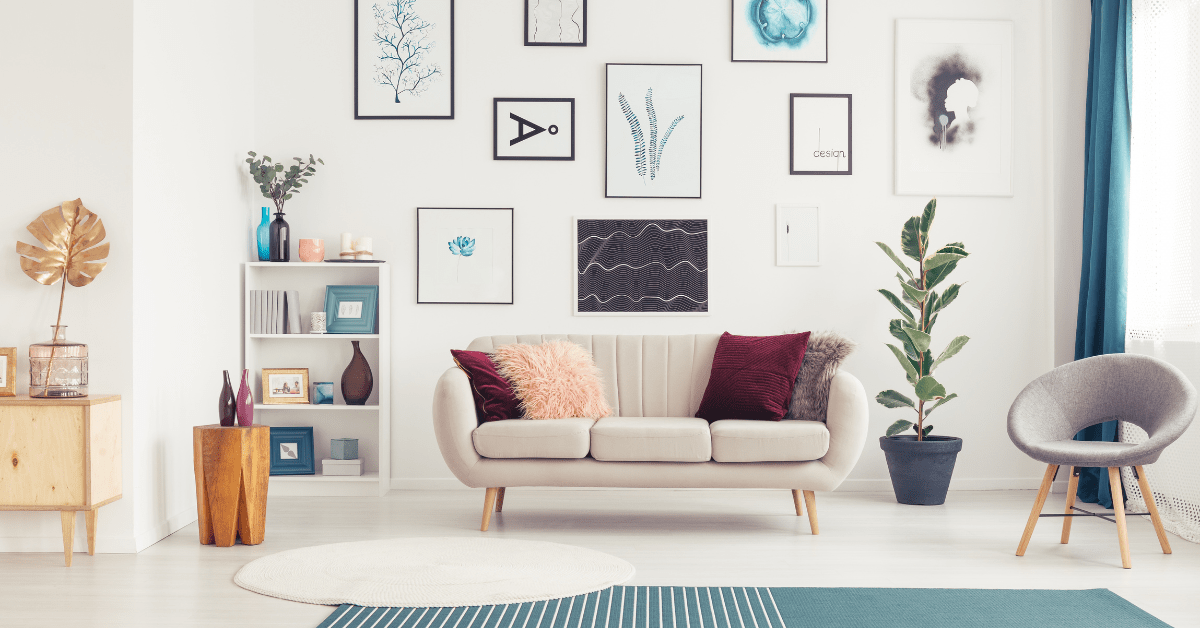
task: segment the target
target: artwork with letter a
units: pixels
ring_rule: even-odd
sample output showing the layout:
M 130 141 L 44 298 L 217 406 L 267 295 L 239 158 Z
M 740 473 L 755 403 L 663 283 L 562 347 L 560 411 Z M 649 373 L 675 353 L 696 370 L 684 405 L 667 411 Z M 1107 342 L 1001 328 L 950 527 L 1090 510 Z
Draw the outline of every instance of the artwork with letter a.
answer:
M 852 175 L 852 97 L 848 94 L 791 94 L 790 99 L 791 120 L 790 125 L 791 150 L 790 175 Z
M 355 119 L 454 119 L 454 0 L 355 0 Z
M 701 198 L 702 96 L 702 66 L 697 64 L 623 64 L 611 63 L 607 65 L 606 106 L 606 198 Z
M 929 196 L 1011 196 L 1013 192 L 1013 23 L 1005 21 L 897 20 L 896 33 L 896 123 L 896 193 Z
M 575 100 L 571 98 L 495 98 L 493 102 L 493 159 L 498 160 L 550 160 L 573 161 L 575 157 L 574 135 Z
M 577 218 L 575 222 L 575 253 L 577 261 L 575 276 L 575 314 L 580 315 L 707 315 L 709 311 L 708 276 L 707 219 L 599 219 Z

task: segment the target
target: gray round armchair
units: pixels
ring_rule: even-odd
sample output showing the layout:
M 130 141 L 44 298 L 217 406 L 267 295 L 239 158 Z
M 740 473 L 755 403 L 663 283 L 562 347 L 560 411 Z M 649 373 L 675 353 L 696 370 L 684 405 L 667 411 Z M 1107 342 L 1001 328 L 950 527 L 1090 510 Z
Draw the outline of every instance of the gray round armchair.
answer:
M 1018 557 L 1024 554 L 1059 466 L 1073 467 L 1068 486 L 1067 502 L 1061 542 L 1068 543 L 1080 466 L 1108 468 L 1123 567 L 1131 567 L 1119 469 L 1127 465 L 1133 467 L 1164 553 L 1172 553 L 1142 466 L 1156 461 L 1163 449 L 1184 433 L 1197 412 L 1197 391 L 1178 368 L 1148 355 L 1112 354 L 1083 359 L 1059 367 L 1035 379 L 1016 398 L 1008 414 L 1008 433 L 1014 444 L 1033 459 L 1049 464 L 1017 552 Z M 1082 428 L 1112 420 L 1126 421 L 1144 429 L 1149 437 L 1145 443 L 1137 444 L 1072 440 Z

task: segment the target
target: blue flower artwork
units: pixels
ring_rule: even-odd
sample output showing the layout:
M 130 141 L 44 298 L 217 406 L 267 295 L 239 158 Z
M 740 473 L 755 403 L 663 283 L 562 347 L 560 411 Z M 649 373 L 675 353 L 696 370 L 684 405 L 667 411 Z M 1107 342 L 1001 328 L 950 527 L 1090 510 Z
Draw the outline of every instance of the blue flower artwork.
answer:
M 459 280 L 459 271 L 462 259 L 472 256 L 475 253 L 476 239 L 463 236 L 459 236 L 448 242 L 449 251 L 453 255 L 458 257 L 458 263 L 456 266 L 456 280 Z
M 733 22 L 732 61 L 827 62 L 828 0 L 731 0 L 733 7 Z

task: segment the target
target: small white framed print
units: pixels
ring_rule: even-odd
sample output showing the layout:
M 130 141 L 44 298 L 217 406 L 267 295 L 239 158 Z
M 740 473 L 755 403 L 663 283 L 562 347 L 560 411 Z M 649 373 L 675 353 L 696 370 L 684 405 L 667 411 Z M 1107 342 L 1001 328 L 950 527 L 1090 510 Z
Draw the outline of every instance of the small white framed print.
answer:
M 493 160 L 524 160 L 573 161 L 575 157 L 575 98 L 493 98 Z
M 417 302 L 422 304 L 445 303 L 470 304 L 513 304 L 513 267 L 514 253 L 512 208 L 441 208 L 419 207 L 417 211 L 418 225 Z
M 848 94 L 810 94 L 792 93 L 790 97 L 790 175 L 852 175 L 852 96 Z
M 776 205 L 776 266 L 820 266 L 820 207 L 792 205 Z

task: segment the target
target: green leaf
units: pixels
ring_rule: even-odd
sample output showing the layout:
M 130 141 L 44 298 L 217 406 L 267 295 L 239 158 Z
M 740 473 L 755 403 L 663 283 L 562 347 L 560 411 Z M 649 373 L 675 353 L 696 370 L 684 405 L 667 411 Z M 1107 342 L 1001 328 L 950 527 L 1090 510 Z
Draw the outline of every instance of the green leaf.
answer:
M 911 340 L 903 330 L 904 326 L 904 321 L 900 319 L 892 319 L 889 323 L 889 333 L 895 338 L 901 342 L 909 359 L 914 362 L 919 359 L 919 354 L 913 346 Z
M 933 427 L 932 425 L 926 425 L 923 430 L 922 437 L 927 437 L 931 431 L 932 431 Z
M 952 393 L 938 400 L 931 406 L 925 410 L 925 415 L 926 417 L 936 409 L 945 403 L 953 399 L 958 397 L 957 393 Z
M 881 242 L 875 242 L 888 256 L 893 262 L 903 270 L 905 274 L 911 278 L 915 278 L 912 272 L 907 266 L 892 250 L 889 246 Z
M 914 216 L 907 220 L 902 230 L 901 237 L 901 248 L 903 253 L 907 256 L 919 262 L 922 262 L 922 250 L 920 244 L 920 233 L 919 231 L 920 221 L 919 217 Z
M 284 168 L 282 164 L 276 164 L 274 168 L 275 172 L 282 172 Z
M 927 270 L 925 277 L 925 286 L 927 290 L 933 288 L 937 285 L 956 268 L 957 261 L 953 261 L 939 266 L 931 270 Z
M 265 162 L 269 163 L 273 160 L 268 156 L 264 155 L 263 158 Z
M 877 395 L 876 400 L 879 404 L 889 408 L 899 408 L 906 407 L 915 409 L 915 403 L 909 398 L 903 394 L 897 391 L 889 389 L 881 392 Z
M 938 267 L 951 262 L 955 262 L 965 257 L 965 255 L 951 252 L 938 252 L 927 259 L 924 266 L 927 272 Z
M 917 364 L 921 367 L 920 376 L 926 376 L 930 374 L 930 365 L 934 362 L 930 351 L 926 350 L 922 355 L 922 359 Z
M 903 420 L 898 420 L 887 428 L 886 436 L 893 436 L 902 432 L 914 425 L 911 421 Z
M 888 343 L 886 346 L 890 349 L 905 371 L 908 381 L 915 384 L 920 377 L 916 369 L 900 348 L 892 344 Z
M 248 151 L 248 153 L 247 154 L 252 157 L 256 157 L 257 155 L 256 153 L 252 151 Z
M 909 327 L 905 327 L 904 331 L 912 341 L 913 345 L 918 352 L 925 352 L 929 347 L 932 338 L 926 333 Z
M 925 300 L 928 291 L 921 290 L 909 284 L 901 279 L 901 285 L 905 294 L 910 298 L 919 309 L 920 303 Z
M 961 288 L 961 284 L 951 284 L 942 294 L 936 305 L 931 311 L 936 312 L 940 311 L 946 307 L 956 299 Z
M 286 194 L 283 198 L 284 201 L 289 200 L 292 198 L 292 194 Z
M 324 163 L 322 159 L 318 158 L 317 161 L 319 163 L 322 165 L 324 165 Z
M 901 299 L 891 292 L 885 289 L 880 289 L 879 291 L 900 313 L 910 325 L 916 325 L 913 313 L 901 300 Z
M 964 257 L 969 255 L 963 246 L 947 245 L 936 251 L 936 253 L 951 253 L 958 254 Z
M 947 346 L 930 368 L 931 372 L 936 369 L 939 365 L 957 354 L 969 341 L 969 337 L 962 335 L 951 340 Z
M 935 214 L 937 201 L 935 197 L 929 201 L 925 207 L 922 214 L 920 224 L 920 232 L 923 248 L 928 249 L 928 236 Z
M 918 398 L 924 401 L 927 401 L 946 396 L 945 388 L 931 376 L 924 376 L 915 384 L 915 392 Z
M 940 315 L 936 314 L 929 318 L 928 322 L 925 327 L 926 333 L 931 333 L 935 323 Z

